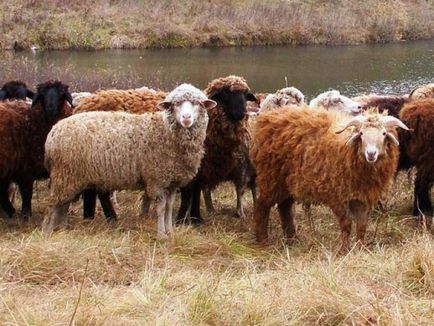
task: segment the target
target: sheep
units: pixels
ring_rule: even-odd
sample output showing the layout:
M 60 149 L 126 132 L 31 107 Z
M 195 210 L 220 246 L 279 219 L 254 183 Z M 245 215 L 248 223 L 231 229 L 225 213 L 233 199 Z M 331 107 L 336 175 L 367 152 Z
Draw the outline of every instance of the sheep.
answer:
M 13 80 L 8 82 L 4 84 L 0 90 L 0 101 L 7 100 L 7 99 L 14 100 L 26 100 L 26 98 L 32 99 L 34 95 L 34 92 L 30 90 L 24 82 L 16 80 Z
M 205 91 L 206 95 L 217 102 L 217 107 L 208 111 L 210 117 L 205 144 L 205 154 L 197 175 L 186 187 L 181 188 L 181 205 L 177 217 L 177 223 L 185 223 L 187 219 L 187 212 L 191 202 L 190 222 L 194 224 L 202 223 L 200 211 L 200 191 L 206 188 L 211 190 L 224 181 L 233 181 L 236 185 L 238 197 L 237 202 L 237 214 L 243 217 L 242 195 L 248 181 L 247 172 L 248 166 L 245 162 L 249 160 L 247 153 L 248 149 L 249 135 L 246 126 L 246 101 L 256 101 L 255 97 L 251 92 L 244 78 L 232 75 L 227 77 L 215 79 L 209 83 Z
M 31 217 L 31 201 L 34 181 L 48 177 L 48 173 L 44 167 L 44 145 L 47 134 L 55 123 L 72 113 L 67 103 L 72 103 L 72 99 L 67 86 L 58 81 L 48 81 L 37 86 L 37 91 L 31 106 L 24 101 L 11 101 L 0 103 L 0 148 L 0 206 L 10 218 L 15 214 L 15 210 L 8 197 L 8 188 L 12 181 L 18 184 L 22 199 L 22 206 L 21 215 L 25 218 Z
M 370 95 L 359 96 L 352 99 L 361 104 L 363 112 L 369 108 L 374 107 L 378 108 L 380 112 L 387 110 L 388 114 L 395 117 L 398 117 L 400 111 L 404 105 L 410 101 L 409 96 L 393 95 L 386 95 L 368 94 Z
M 109 90 L 99 91 L 89 96 L 83 96 L 77 106 L 74 110 L 74 114 L 93 111 L 122 111 L 139 114 L 146 112 L 154 112 L 158 110 L 158 104 L 163 101 L 168 93 L 153 90 L 146 87 L 128 90 Z M 95 214 L 96 199 L 97 195 L 107 220 L 116 219 L 116 211 L 113 204 L 115 197 L 110 198 L 110 193 L 97 192 L 96 189 L 86 189 L 83 194 L 83 214 L 85 219 L 93 219 Z M 144 196 L 142 212 L 144 214 L 148 213 L 150 203 L 148 199 Z
M 344 112 L 353 115 L 357 115 L 361 113 L 362 108 L 360 104 L 353 100 L 345 96 L 341 95 L 339 91 L 335 90 L 333 90 L 322 93 L 315 98 L 310 101 L 309 107 L 314 109 L 323 108 L 327 110 L 336 110 Z
M 426 98 L 434 98 L 434 83 L 429 83 L 429 84 L 418 87 L 414 89 L 410 92 L 409 97 L 412 100 L 414 100 Z
M 400 132 L 399 136 L 401 151 L 399 169 L 406 169 L 415 166 L 417 170 L 414 193 L 413 215 L 417 216 L 421 214 L 425 214 L 428 229 L 432 223 L 433 210 L 430 195 L 430 190 L 434 181 L 434 98 L 425 98 L 427 99 L 415 100 L 405 105 L 398 116 L 412 130 L 411 132 L 405 131 Z
M 258 116 L 255 127 L 255 145 L 251 152 L 251 157 L 257 173 L 257 182 L 259 193 L 254 211 L 256 240 L 263 243 L 268 239 L 267 228 L 271 206 L 277 204 L 285 237 L 290 243 L 295 235 L 294 216 L 293 205 L 295 200 L 304 203 L 319 203 L 329 206 L 338 218 L 341 230 L 342 251 L 348 250 L 352 215 L 357 221 L 357 240 L 363 244 L 367 223 L 368 212 L 386 192 L 390 185 L 396 169 L 399 154 L 397 136 L 394 127 L 408 129 L 401 121 L 396 118 L 369 111 L 361 115 L 354 117 L 338 112 L 319 110 L 313 112 L 309 107 L 296 110 L 274 111 Z
M 301 91 L 294 87 L 287 87 L 277 91 L 273 94 L 269 94 L 261 103 L 260 112 L 266 112 L 271 110 L 275 108 L 291 106 L 297 107 L 304 104 L 304 96 Z
M 176 88 L 158 105 L 162 112 L 145 113 L 140 115 L 121 112 L 88 112 L 74 115 L 58 123 L 48 135 L 45 147 L 46 155 L 45 163 L 50 173 L 51 185 L 51 195 L 54 206 L 51 214 L 44 219 L 43 231 L 48 234 L 57 228 L 66 226 L 68 206 L 75 196 L 88 187 L 92 186 L 99 190 L 107 192 L 115 190 L 144 188 L 146 195 L 157 202 L 158 228 L 158 235 L 162 236 L 167 233 L 172 233 L 172 212 L 175 190 L 186 185 L 197 173 L 204 151 L 204 144 L 208 120 L 207 109 L 211 110 L 217 103 L 207 98 L 200 90 L 189 84 L 182 84 Z

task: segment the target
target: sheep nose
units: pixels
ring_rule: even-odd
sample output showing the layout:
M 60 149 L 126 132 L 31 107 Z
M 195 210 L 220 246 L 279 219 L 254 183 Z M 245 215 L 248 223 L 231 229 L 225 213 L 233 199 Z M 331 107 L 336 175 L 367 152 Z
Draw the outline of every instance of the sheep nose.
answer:
M 369 160 L 374 160 L 376 156 L 377 152 L 376 150 L 367 150 L 367 155 Z
M 182 116 L 183 119 L 191 119 L 191 114 L 189 113 L 184 113 Z

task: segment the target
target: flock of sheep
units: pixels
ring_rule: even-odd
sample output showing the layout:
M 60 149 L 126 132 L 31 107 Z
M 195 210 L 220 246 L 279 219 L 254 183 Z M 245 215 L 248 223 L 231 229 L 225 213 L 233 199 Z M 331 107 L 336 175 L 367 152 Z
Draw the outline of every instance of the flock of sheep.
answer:
M 158 220 L 158 236 L 173 233 L 172 214 L 176 192 L 180 188 L 181 202 L 175 223 L 201 224 L 200 197 L 203 192 L 207 211 L 213 211 L 212 192 L 221 182 L 230 181 L 235 185 L 237 200 L 237 216 L 244 218 L 243 195 L 248 187 L 253 194 L 255 231 L 257 241 L 267 241 L 268 220 L 271 207 L 277 205 L 285 238 L 290 242 L 295 236 L 294 203 L 299 202 L 308 208 L 311 204 L 322 204 L 330 207 L 338 219 L 341 230 L 342 250 L 349 250 L 352 219 L 356 222 L 357 245 L 363 245 L 369 213 L 386 194 L 398 170 L 417 168 L 413 213 L 423 217 L 430 228 L 433 212 L 430 193 L 434 178 L 434 83 L 419 87 L 406 95 L 369 95 L 349 98 L 334 90 L 320 94 L 307 105 L 303 93 L 294 87 L 288 87 L 271 94 L 253 94 L 243 77 L 228 76 L 211 81 L 203 91 L 189 84 L 180 85 L 168 93 L 144 87 L 130 90 L 106 90 L 93 93 L 70 93 L 68 86 L 59 81 L 49 81 L 38 85 L 35 94 L 21 81 L 7 82 L 0 91 L 0 210 L 10 218 L 16 215 L 12 202 L 14 183 L 18 186 L 22 199 L 21 215 L 25 218 L 31 216 L 31 203 L 34 180 L 49 178 L 52 208 L 43 223 L 43 231 L 48 234 L 68 224 L 68 209 L 71 202 L 83 196 L 83 218 L 94 218 L 97 198 L 107 219 L 117 219 L 116 190 L 143 189 L 141 214 L 147 214 L 153 202 Z

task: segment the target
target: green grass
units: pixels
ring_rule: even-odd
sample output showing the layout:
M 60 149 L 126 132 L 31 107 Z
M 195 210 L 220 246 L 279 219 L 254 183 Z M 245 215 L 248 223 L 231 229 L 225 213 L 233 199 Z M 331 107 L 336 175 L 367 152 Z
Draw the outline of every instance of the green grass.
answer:
M 296 44 L 351 44 L 425 39 L 434 37 L 434 2 L 424 0 L 388 0 L 384 1 L 370 0 L 365 1 L 347 0 L 326 1 L 322 0 L 294 0 L 288 1 L 270 0 L 266 1 L 258 0 L 218 1 L 184 0 L 180 1 L 170 0 L 125 1 L 81 0 L 72 1 L 58 0 L 43 1 L 25 0 L 5 1 L 0 4 L 0 30 L 2 34 L 0 41 L 0 48 L 28 48 L 33 45 L 48 49 L 94 49 L 117 48 L 160 48 L 173 47 Z

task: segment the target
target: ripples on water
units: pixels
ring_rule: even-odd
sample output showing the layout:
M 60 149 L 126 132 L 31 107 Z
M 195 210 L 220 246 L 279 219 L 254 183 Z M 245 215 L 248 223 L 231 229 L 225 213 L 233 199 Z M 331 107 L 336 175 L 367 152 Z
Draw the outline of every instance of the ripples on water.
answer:
M 175 83 L 188 82 L 204 88 L 209 80 L 217 77 L 232 74 L 244 76 L 253 90 L 257 92 L 272 92 L 285 86 L 285 75 L 289 84 L 300 88 L 309 99 L 320 92 L 331 89 L 337 89 L 350 96 L 373 92 L 382 94 L 393 93 L 406 93 L 416 86 L 434 81 L 434 40 L 415 42 L 379 45 L 341 46 L 316 46 L 294 47 L 285 46 L 236 48 L 140 50 L 87 52 L 73 51 L 63 51 L 43 52 L 35 54 L 21 53 L 16 55 L 28 58 L 29 62 L 42 68 L 47 65 L 72 65 L 78 74 L 97 73 L 98 69 L 110 70 L 118 76 L 158 76 L 161 87 L 169 90 Z

